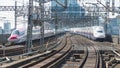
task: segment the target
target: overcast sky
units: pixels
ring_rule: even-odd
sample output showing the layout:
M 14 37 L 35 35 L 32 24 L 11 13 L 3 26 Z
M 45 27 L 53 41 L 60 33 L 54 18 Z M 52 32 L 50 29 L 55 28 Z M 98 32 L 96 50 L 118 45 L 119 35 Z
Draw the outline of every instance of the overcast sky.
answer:
M 14 28 L 14 12 L 12 11 L 0 11 L 0 27 L 4 28 L 3 27 L 3 23 L 6 22 L 10 22 L 11 24 L 11 28 Z M 15 0 L 4 0 L 0 0 L 0 6 L 14 6 L 15 4 Z M 22 6 L 23 4 L 27 4 L 28 2 L 28 0 L 16 0 L 17 1 L 17 5 Z M 22 27 L 22 25 L 18 25 L 21 27 Z
M 12 22 L 12 28 L 14 28 L 14 12 L 9 11 L 5 11 L 5 12 L 0 11 L 0 26 L 3 26 L 3 21 L 6 20 L 10 22 L 11 24 Z M 0 6 L 14 6 L 15 4 L 15 0 L 4 0 L 0 0 Z M 24 2 L 24 4 L 28 4 L 28 2 L 29 0 L 16 0 L 17 1 L 17 5 L 23 5 Z M 82 1 L 83 3 L 88 2 L 92 2 L 96 3 L 98 1 L 94 0 L 79 0 L 81 4 Z M 120 1 L 119 3 L 120 0 L 116 0 L 115 1 L 115 6 L 119 6 L 120 5 Z M 105 6 L 105 0 L 100 0 L 101 1 Z M 112 1 L 113 0 L 111 0 L 111 1 Z M 2 18 L 1 19 L 1 17 L 2 17 Z

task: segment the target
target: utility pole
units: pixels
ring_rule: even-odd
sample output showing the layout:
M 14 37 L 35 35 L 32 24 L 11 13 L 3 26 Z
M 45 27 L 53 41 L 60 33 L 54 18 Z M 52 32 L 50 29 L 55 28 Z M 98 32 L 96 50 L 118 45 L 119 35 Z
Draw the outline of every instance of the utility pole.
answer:
M 55 38 L 57 42 L 57 36 L 58 24 L 58 19 L 57 8 L 57 4 L 55 7 L 55 33 L 56 35 Z
M 28 21 L 27 34 L 27 44 L 26 42 L 27 47 L 27 51 L 28 53 L 31 52 L 32 42 L 32 34 L 33 22 L 32 23 L 33 15 L 32 17 L 33 11 L 33 0 L 29 0 L 29 8 L 28 13 L 29 11 L 28 17 Z
M 112 0 L 112 15 L 114 15 L 115 9 L 115 0 Z
M 3 57 L 5 57 L 5 44 L 4 33 L 3 34 L 4 30 L 2 28 L 2 43 L 3 53 Z
M 40 16 L 41 20 L 40 20 L 41 22 L 40 22 L 41 23 L 41 41 L 40 41 L 40 44 L 42 48 L 40 48 L 42 51 L 45 50 L 44 48 L 46 48 L 44 47 L 44 11 L 46 10 L 44 9 L 44 3 L 41 3 L 44 2 L 44 0 L 39 0 L 40 12 L 41 12 L 41 16 Z M 41 1 L 43 1 L 41 2 Z
M 98 16 L 98 27 L 100 25 L 99 16 L 100 16 L 99 7 L 100 6 L 96 6 L 97 8 L 97 10 L 98 14 L 97 12 Z
M 55 15 L 55 34 L 57 34 L 57 33 L 58 25 L 57 27 L 58 23 L 58 19 L 57 10 L 56 8 Z M 57 9 L 57 4 L 56 7 Z
M 17 1 L 15 1 L 15 15 L 14 13 L 15 17 L 14 15 L 15 19 L 15 30 L 17 26 Z
M 109 9 L 108 9 L 110 6 L 110 0 L 106 0 L 106 8 L 107 6 L 106 11 L 106 20 L 104 24 L 105 24 L 105 28 L 106 36 L 108 34 L 107 31 L 108 33 L 107 26 L 108 22 L 109 24 Z

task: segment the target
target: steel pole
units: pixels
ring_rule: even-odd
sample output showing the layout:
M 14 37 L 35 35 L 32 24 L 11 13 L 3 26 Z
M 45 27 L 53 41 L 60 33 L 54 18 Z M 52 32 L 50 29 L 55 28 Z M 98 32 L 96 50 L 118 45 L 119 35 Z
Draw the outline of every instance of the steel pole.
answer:
M 14 27 L 16 30 L 17 26 L 17 1 L 15 1 L 15 27 Z
M 44 7 L 44 3 L 41 2 L 41 1 L 45 2 L 43 1 L 45 0 L 39 0 L 40 12 L 41 12 L 40 16 L 41 14 L 40 19 L 41 17 L 41 23 L 40 21 L 41 25 L 41 38 L 40 43 L 41 47 L 40 48 L 42 51 L 45 50 L 44 43 L 44 13 L 45 11 Z
M 33 15 L 32 17 L 33 11 L 33 0 L 29 0 L 29 9 L 28 13 L 29 11 L 28 17 L 28 21 L 27 34 L 27 51 L 28 53 L 32 51 L 31 49 L 32 45 L 32 34 L 33 22 L 32 23 Z
M 118 44 L 120 44 L 120 23 L 118 28 L 119 28 L 118 40 Z

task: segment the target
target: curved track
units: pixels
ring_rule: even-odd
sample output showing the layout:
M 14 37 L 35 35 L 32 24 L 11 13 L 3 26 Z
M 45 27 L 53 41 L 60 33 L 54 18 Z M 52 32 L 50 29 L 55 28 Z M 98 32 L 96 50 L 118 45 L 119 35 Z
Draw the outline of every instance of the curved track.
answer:
M 57 62 L 57 60 L 58 60 L 68 53 L 69 53 L 70 49 L 71 51 L 71 46 L 70 45 L 71 43 L 69 38 L 65 38 L 67 39 L 63 41 L 63 44 L 59 45 L 63 47 L 60 49 L 59 48 L 54 50 L 57 50 L 57 52 L 48 57 L 46 57 L 43 59 L 36 62 L 30 63 L 23 66 L 21 67 L 26 68 L 30 68 L 28 67 L 37 68 L 45 68 L 49 67 L 47 68 L 54 67 L 55 66 L 55 62 Z
M 59 46 L 57 46 L 57 48 L 56 48 L 50 52 L 51 53 L 43 54 L 43 55 L 42 54 L 39 55 L 39 54 L 38 55 L 33 55 L 34 56 L 28 57 L 28 58 L 22 59 L 20 61 L 16 61 L 12 63 L 7 64 L 2 66 L 2 67 L 12 67 L 13 68 L 17 66 L 17 67 L 22 67 L 22 68 L 30 67 L 33 66 L 37 64 L 43 62 L 48 59 L 48 60 L 51 60 L 51 62 L 50 63 L 53 62 L 58 59 L 64 55 L 70 50 L 71 47 L 66 45 L 67 44 L 66 38 L 64 37 L 63 41 L 62 41 L 62 43 L 61 42 Z M 51 58 L 56 57 L 57 58 L 51 59 Z M 45 67 L 47 64 L 49 64 L 49 63 L 46 63 Z M 52 57 L 50 58 L 50 57 Z M 52 60 L 54 60 L 52 61 Z M 43 66 L 44 67 L 44 65 Z M 50 59 L 49 58 L 50 58 Z
M 0 57 L 5 56 L 13 56 L 22 54 L 26 52 L 27 50 L 26 49 L 25 42 L 22 43 L 13 45 L 10 45 L 2 48 L 0 48 Z M 48 49 L 49 47 L 51 48 L 54 46 L 51 46 L 55 44 L 60 41 L 62 41 L 60 39 L 58 40 L 55 39 L 55 37 L 49 37 L 46 39 L 45 40 L 44 46 L 45 45 L 47 44 Z M 39 49 L 40 48 L 39 44 L 40 46 L 40 40 L 34 40 L 33 43 L 33 47 L 30 49 L 34 51 Z M 4 53 L 4 54 L 3 55 L 3 53 Z
M 101 55 L 97 47 L 95 47 L 95 44 L 89 40 L 86 41 L 87 43 L 83 45 L 86 47 L 85 50 L 85 54 L 80 66 L 80 68 L 89 68 L 87 67 L 92 68 L 102 68 L 101 64 L 102 66 Z
M 36 55 L 35 53 L 32 58 L 32 56 L 29 57 L 16 62 L 14 64 L 12 63 L 8 65 L 12 65 L 9 67 L 16 67 L 27 68 L 31 67 L 32 68 L 100 68 L 104 67 L 103 64 L 103 59 L 100 52 L 101 51 L 100 47 L 103 46 L 107 46 L 108 44 L 108 48 L 110 43 L 102 42 L 95 42 L 88 39 L 79 35 L 76 35 L 66 34 L 66 36 L 62 37 L 63 39 L 61 43 L 54 49 L 49 53 L 35 57 Z
M 68 57 L 70 58 L 66 59 L 68 60 L 66 61 L 62 64 L 60 65 L 62 66 L 58 68 L 102 68 L 101 59 L 100 53 L 97 47 L 95 47 L 95 44 L 89 40 L 81 36 L 77 35 L 72 35 L 75 37 L 72 37 L 72 45 L 74 45 L 72 55 Z
M 86 57 L 84 61 L 86 63 L 81 67 L 84 68 L 89 68 L 87 67 L 94 68 L 98 68 L 99 66 L 99 56 L 97 50 L 92 46 L 87 46 L 87 51 L 88 49 L 87 53 L 88 52 L 86 55 Z

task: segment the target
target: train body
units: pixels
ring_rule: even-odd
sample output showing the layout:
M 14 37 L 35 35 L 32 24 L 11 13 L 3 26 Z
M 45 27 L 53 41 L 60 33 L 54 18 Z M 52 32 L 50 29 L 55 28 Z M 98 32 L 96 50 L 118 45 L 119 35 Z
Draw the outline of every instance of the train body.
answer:
M 23 42 L 27 40 L 27 30 L 23 29 L 17 29 L 13 31 L 8 39 L 8 42 L 15 43 L 19 43 Z M 32 40 L 40 39 L 41 37 L 40 33 L 41 35 L 40 29 L 33 29 L 32 32 Z M 44 30 L 44 37 L 48 37 L 54 35 L 55 34 L 54 30 L 50 29 L 51 30 Z
M 95 40 L 99 39 L 97 40 L 101 39 L 99 40 L 104 40 L 105 38 L 105 31 L 103 26 L 90 26 L 92 27 L 87 27 L 75 28 L 71 28 L 70 31 L 74 33 L 76 33 L 89 38 Z

